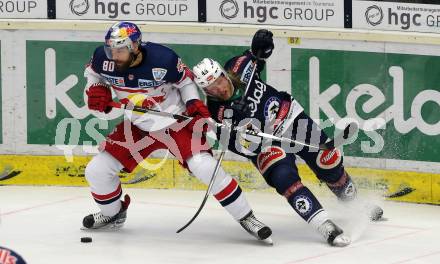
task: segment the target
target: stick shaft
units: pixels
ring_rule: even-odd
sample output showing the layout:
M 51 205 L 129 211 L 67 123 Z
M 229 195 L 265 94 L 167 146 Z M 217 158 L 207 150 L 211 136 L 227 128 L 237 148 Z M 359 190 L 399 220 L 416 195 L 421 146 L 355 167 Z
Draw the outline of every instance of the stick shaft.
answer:
M 179 233 L 185 229 L 195 220 L 202 210 L 208 198 L 211 191 L 212 187 L 217 175 L 222 161 L 225 154 L 225 150 L 224 149 L 221 153 L 216 165 L 216 166 L 206 192 L 202 202 L 194 216 L 183 226 L 178 230 L 177 231 L 176 233 Z
M 230 126 L 230 129 L 236 131 L 245 133 L 249 135 L 256 136 L 281 142 L 286 142 L 290 144 L 296 144 L 315 149 L 324 150 L 335 148 L 343 144 L 345 140 L 350 138 L 355 132 L 357 128 L 353 122 L 346 127 L 342 133 L 335 138 L 336 140 L 332 140 L 326 143 L 322 144 L 318 146 L 295 140 L 283 137 L 275 136 L 267 133 L 261 132 L 256 132 L 251 130 Z M 149 113 L 167 117 L 173 118 L 177 120 L 188 120 L 193 118 L 191 117 L 179 114 L 174 114 L 157 110 L 135 106 L 132 108 L 127 108 L 127 105 L 116 102 L 110 102 L 109 105 L 116 108 L 121 108 L 121 109 L 144 113 Z M 214 121 L 210 118 L 211 124 L 219 128 L 223 128 L 227 127 L 225 124 L 221 124 Z M 348 128 L 349 130 L 350 133 L 346 132 Z M 352 129 L 348 127 L 356 127 Z

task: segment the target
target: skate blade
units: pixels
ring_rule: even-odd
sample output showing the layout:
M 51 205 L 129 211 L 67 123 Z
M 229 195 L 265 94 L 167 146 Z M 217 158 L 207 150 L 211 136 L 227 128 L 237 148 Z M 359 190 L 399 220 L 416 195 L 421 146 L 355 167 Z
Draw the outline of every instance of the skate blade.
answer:
M 389 219 L 385 217 L 381 217 L 381 218 L 374 220 L 370 219 L 371 222 L 385 222 L 389 220 Z
M 351 239 L 350 238 L 346 236 L 341 234 L 334 239 L 332 243 L 332 246 L 339 247 L 344 247 L 350 244 L 351 243 Z
M 268 236 L 268 238 L 261 240 L 260 241 L 264 244 L 271 246 L 273 246 L 273 241 L 270 236 L 269 238 Z
M 122 228 L 124 224 L 125 223 L 115 223 L 117 222 L 106 225 L 102 227 L 96 228 L 87 228 L 83 226 L 80 229 L 80 230 L 85 231 L 97 232 L 104 231 L 116 231 Z

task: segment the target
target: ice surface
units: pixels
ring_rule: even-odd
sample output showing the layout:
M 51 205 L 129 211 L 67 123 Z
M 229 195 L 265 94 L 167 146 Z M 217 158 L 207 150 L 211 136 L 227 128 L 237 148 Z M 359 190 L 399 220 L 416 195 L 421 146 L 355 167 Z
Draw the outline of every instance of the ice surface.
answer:
M 72 263 L 226 263 L 339 263 L 355 264 L 440 263 L 440 206 L 391 202 L 382 202 L 388 222 L 369 223 L 361 212 L 343 207 L 331 197 L 320 199 L 331 216 L 354 240 L 350 246 L 343 248 L 333 248 L 327 245 L 323 239 L 295 213 L 281 196 L 270 193 L 247 192 L 246 194 L 258 218 L 271 227 L 273 231 L 274 246 L 268 246 L 257 241 L 243 230 L 214 199 L 210 198 L 201 214 L 190 227 L 178 235 L 175 231 L 187 222 L 195 212 L 205 192 L 197 191 L 126 189 L 126 193 L 130 194 L 132 202 L 125 227 L 117 232 L 93 232 L 80 230 L 82 219 L 85 215 L 97 210 L 87 188 L 67 187 L 32 187 L 0 186 L 0 245 L 11 248 L 23 256 L 29 264 Z M 80 237 L 89 236 L 93 238 L 93 243 L 80 243 Z

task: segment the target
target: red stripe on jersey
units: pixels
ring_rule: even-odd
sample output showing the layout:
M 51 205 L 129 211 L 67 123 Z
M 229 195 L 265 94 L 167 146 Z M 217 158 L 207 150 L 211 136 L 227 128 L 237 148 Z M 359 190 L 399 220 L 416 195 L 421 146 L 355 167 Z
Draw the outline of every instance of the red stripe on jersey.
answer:
M 104 200 L 108 200 L 113 198 L 117 196 L 121 193 L 122 189 L 121 190 L 121 185 L 120 183 L 115 191 L 108 194 L 100 195 L 92 192 L 92 197 L 93 195 L 94 199 L 102 201 Z
M 148 93 L 148 90 L 138 89 L 134 90 L 121 88 L 116 86 L 112 85 L 112 88 L 118 91 L 126 92 L 131 93 L 140 93 L 140 92 L 144 93 Z
M 214 195 L 217 200 L 220 201 L 224 200 L 226 198 L 233 193 L 238 186 L 238 184 L 235 179 L 232 179 L 230 183 L 221 191 L 215 195 Z

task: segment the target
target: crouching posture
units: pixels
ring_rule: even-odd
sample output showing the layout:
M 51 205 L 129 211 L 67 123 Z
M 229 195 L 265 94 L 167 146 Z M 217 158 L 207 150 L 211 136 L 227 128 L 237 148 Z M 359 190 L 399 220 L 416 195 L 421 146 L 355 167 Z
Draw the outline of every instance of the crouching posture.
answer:
M 164 46 L 150 42 L 141 42 L 141 33 L 137 25 L 127 22 L 118 22 L 109 29 L 105 38 L 105 45 L 98 47 L 85 71 L 87 82 L 88 107 L 92 110 L 108 113 L 112 110 L 112 89 L 121 103 L 140 106 L 175 114 L 184 113 L 194 118 L 187 122 L 177 122 L 175 119 L 153 114 L 139 114 L 129 111 L 125 111 L 125 120 L 115 127 L 113 132 L 107 136 L 102 152 L 94 157 L 86 167 L 85 176 L 91 188 L 92 196 L 100 209 L 98 213 L 87 215 L 83 220 L 83 226 L 90 229 L 114 227 L 121 227 L 125 221 L 130 198 L 127 194 L 121 202 L 122 190 L 118 174 L 121 170 L 131 172 L 154 151 L 160 149 L 167 149 L 195 176 L 206 184 L 210 181 L 217 162 L 213 157 L 202 133 L 201 140 L 192 140 L 193 134 L 200 131 L 194 131 L 194 123 L 198 120 L 210 117 L 209 111 L 203 102 L 199 99 L 198 90 L 192 79 L 192 74 L 175 52 Z M 220 168 L 212 189 L 212 194 L 242 227 L 258 239 L 270 242 L 271 229 L 257 219 L 254 215 L 237 181 Z
M 213 118 L 218 122 L 225 122 L 249 129 L 262 130 L 273 135 L 286 137 L 316 144 L 327 142 L 327 136 L 303 110 L 300 104 L 286 92 L 281 92 L 261 80 L 260 75 L 265 63 L 264 59 L 268 58 L 271 54 L 274 47 L 271 31 L 260 30 L 253 36 L 252 48 L 241 55 L 228 60 L 223 68 L 217 61 L 207 58 L 198 63 L 193 69 L 196 84 L 204 90 L 208 99 L 208 107 Z M 232 132 L 228 142 L 228 149 L 237 154 L 249 158 L 270 186 L 274 187 L 279 194 L 284 196 L 292 207 L 302 218 L 319 231 L 329 244 L 335 246 L 345 246 L 349 244 L 350 240 L 329 216 L 313 193 L 308 188 L 302 184 L 295 162 L 297 156 L 302 158 L 321 181 L 325 182 L 330 189 L 341 201 L 348 202 L 356 198 L 356 187 L 350 177 L 344 169 L 342 155 L 338 149 L 324 150 L 319 151 L 306 147 L 292 151 L 291 146 L 286 146 L 278 142 L 266 142 L 259 138 L 240 133 Z M 374 207 L 371 218 L 376 219 L 380 218 L 383 212 L 380 208 Z M 251 75 L 254 65 L 257 65 L 255 77 Z M 221 131 L 217 131 L 219 139 L 225 136 Z M 262 54 L 258 58 L 253 54 Z

